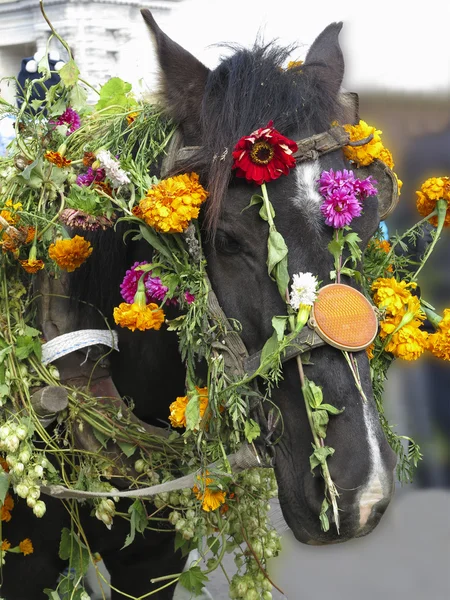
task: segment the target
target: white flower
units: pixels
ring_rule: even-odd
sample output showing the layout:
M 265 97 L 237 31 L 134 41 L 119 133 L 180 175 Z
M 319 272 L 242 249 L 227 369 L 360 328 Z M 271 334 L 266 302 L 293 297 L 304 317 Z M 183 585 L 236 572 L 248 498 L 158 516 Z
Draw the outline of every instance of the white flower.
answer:
M 290 301 L 289 299 L 290 304 L 294 310 L 298 310 L 301 306 L 299 305 L 312 306 L 317 298 L 317 288 L 318 284 L 317 277 L 308 272 L 306 273 L 302 273 L 294 274 L 291 288 Z
M 106 175 L 110 180 L 114 188 L 118 187 L 131 182 L 126 172 L 120 167 L 120 163 L 114 159 L 109 151 L 105 150 L 101 150 L 96 153 L 96 157 L 100 163 L 100 165 L 105 171 Z

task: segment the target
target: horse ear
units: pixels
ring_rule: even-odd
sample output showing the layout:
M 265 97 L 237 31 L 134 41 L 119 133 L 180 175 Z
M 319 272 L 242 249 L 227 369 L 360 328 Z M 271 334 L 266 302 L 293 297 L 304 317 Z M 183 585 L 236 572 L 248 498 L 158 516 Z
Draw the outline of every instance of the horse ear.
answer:
M 170 115 L 182 127 L 186 144 L 194 145 L 198 136 L 200 121 L 200 110 L 209 69 L 191 54 L 167 36 L 160 28 L 148 9 L 141 9 L 141 13 L 151 33 L 155 43 L 159 62 L 162 72 L 162 92 L 167 109 Z
M 342 52 L 339 44 L 338 37 L 344 23 L 340 22 L 330 24 L 315 40 L 309 50 L 305 60 L 304 67 L 308 66 L 309 70 L 313 72 L 322 85 L 326 87 L 333 96 L 336 96 L 340 88 L 344 74 L 344 61 Z

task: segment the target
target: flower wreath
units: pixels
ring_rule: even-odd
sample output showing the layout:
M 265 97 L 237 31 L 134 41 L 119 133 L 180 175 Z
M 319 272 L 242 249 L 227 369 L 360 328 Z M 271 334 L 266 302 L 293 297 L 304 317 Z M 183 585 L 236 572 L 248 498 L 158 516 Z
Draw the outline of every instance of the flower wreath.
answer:
M 108 481 L 113 466 L 105 459 L 94 461 L 89 453 L 77 452 L 77 462 L 57 449 L 57 444 L 70 444 L 75 427 L 91 426 L 101 444 L 114 437 L 134 463 L 135 477 L 123 472 L 134 488 L 173 479 L 181 467 L 198 470 L 195 486 L 154 496 L 155 509 L 170 508 L 169 521 L 176 531 L 176 545 L 186 551 L 197 547 L 208 566 L 202 571 L 197 561 L 186 573 L 171 576 L 194 592 L 199 590 L 228 550 L 236 550 L 239 571 L 230 582 L 230 597 L 244 598 L 251 587 L 258 598 L 269 599 L 272 586 L 265 563 L 280 550 L 279 537 L 268 521 L 267 501 L 277 493 L 272 469 L 250 469 L 232 476 L 225 456 L 260 436 L 259 424 L 247 416 L 254 393 L 251 383 L 256 376 L 276 385 L 280 377 L 280 356 L 317 307 L 318 283 L 313 273 L 297 273 L 290 279 L 287 269 L 287 251 L 277 256 L 269 271 L 286 303 L 287 314 L 277 317 L 275 333 L 263 349 L 261 364 L 251 376 L 232 379 L 225 372 L 223 357 L 212 349 L 214 330 L 205 330 L 209 290 L 197 218 L 207 194 L 194 172 L 159 181 L 148 176 L 147 167 L 161 154 L 175 128 L 163 119 L 157 107 L 138 103 L 128 84 L 115 77 L 101 87 L 96 108 L 88 107 L 86 89 L 68 49 L 69 60 L 59 73 L 62 80 L 44 100 L 32 100 L 30 87 L 20 109 L 2 102 L 1 113 L 15 116 L 16 137 L 0 162 L 1 315 L 0 338 L 0 498 L 3 520 L 9 521 L 14 504 L 7 487 L 24 499 L 37 518 L 45 514 L 46 504 L 40 497 L 42 486 L 63 483 L 68 487 L 109 493 L 112 497 L 91 499 L 95 516 L 109 527 L 116 516 L 115 490 Z M 93 248 L 82 235 L 69 236 L 69 226 L 88 231 L 113 227 L 119 217 L 129 221 L 154 250 L 153 263 L 135 263 L 125 274 L 120 290 L 124 301 L 114 311 L 115 324 L 135 331 L 165 327 L 178 333 L 181 356 L 187 366 L 187 393 L 173 400 L 168 417 L 175 431 L 164 441 L 130 428 L 127 419 L 110 407 L 102 406 L 84 390 L 62 385 L 56 368 L 41 363 L 41 333 L 36 327 L 28 275 L 44 270 L 56 277 L 60 271 L 72 272 L 91 256 Z M 321 210 L 324 220 L 335 231 L 329 246 L 335 265 L 332 277 L 338 284 L 342 275 L 360 278 L 365 295 L 381 313 L 380 328 L 373 344 L 368 347 L 376 402 L 389 443 L 399 455 L 398 475 L 408 481 L 421 452 L 411 440 L 406 454 L 401 439 L 388 424 L 383 411 L 382 392 L 387 370 L 394 359 L 415 360 L 426 351 L 450 361 L 450 308 L 441 317 L 414 294 L 418 276 L 444 228 L 450 225 L 450 177 L 435 177 L 424 182 L 416 197 L 421 220 L 404 234 L 388 242 L 377 232 L 365 252 L 363 273 L 356 270 L 361 258 L 357 235 L 351 229 L 352 220 L 364 210 L 364 199 L 376 193 L 376 183 L 371 177 L 357 178 L 358 169 L 378 160 L 393 168 L 392 154 L 381 143 L 381 132 L 361 121 L 357 126 L 344 125 L 353 141 L 373 136 L 366 145 L 344 147 L 344 154 L 356 169 L 323 172 L 318 183 L 323 199 Z M 264 206 L 268 224 L 268 246 L 284 243 L 273 219 L 266 183 L 289 173 L 295 165 L 296 144 L 276 130 L 272 122 L 237 141 L 233 154 L 235 175 L 262 186 L 257 201 Z M 311 468 L 320 470 L 327 484 L 320 517 L 323 529 L 329 528 L 328 511 L 337 513 L 339 499 L 325 460 L 335 451 L 324 443 L 328 418 L 339 418 L 339 411 L 323 399 L 320 387 L 302 377 L 306 410 L 310 413 L 315 447 L 311 457 Z M 75 501 L 67 501 L 75 527 L 62 530 L 60 553 L 67 560 L 73 551 L 82 557 L 62 581 L 67 594 L 79 588 L 89 562 L 96 563 L 78 525 Z M 62 386 L 68 392 L 69 408 L 59 415 L 55 439 L 50 438 L 30 402 L 32 389 L 45 385 Z M 396 251 L 406 237 L 416 239 L 427 221 L 436 227 L 434 238 L 417 267 Z M 138 498 L 129 507 L 130 533 L 124 545 L 132 544 L 135 534 L 153 526 Z M 27 538 L 14 548 L 3 538 L 1 549 L 3 562 L 8 552 L 32 553 L 33 545 Z M 200 355 L 208 362 L 208 381 L 200 381 L 194 367 Z M 163 307 L 178 304 L 182 315 L 168 322 Z M 350 351 L 343 351 L 358 385 Z M 423 328 L 426 317 L 436 330 L 430 335 Z M 64 480 L 52 465 L 54 461 L 63 467 Z M 48 77 L 44 64 L 40 64 L 41 81 Z M 36 115 L 26 112 L 31 105 Z

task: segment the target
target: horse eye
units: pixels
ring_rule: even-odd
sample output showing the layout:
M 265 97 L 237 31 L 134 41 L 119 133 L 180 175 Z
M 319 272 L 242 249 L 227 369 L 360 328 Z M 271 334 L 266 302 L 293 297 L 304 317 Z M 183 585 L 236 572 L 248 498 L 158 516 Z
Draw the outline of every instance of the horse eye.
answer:
M 216 249 L 219 253 L 227 255 L 231 255 L 239 253 L 241 249 L 239 242 L 234 238 L 222 230 L 218 230 L 216 234 L 215 245 Z

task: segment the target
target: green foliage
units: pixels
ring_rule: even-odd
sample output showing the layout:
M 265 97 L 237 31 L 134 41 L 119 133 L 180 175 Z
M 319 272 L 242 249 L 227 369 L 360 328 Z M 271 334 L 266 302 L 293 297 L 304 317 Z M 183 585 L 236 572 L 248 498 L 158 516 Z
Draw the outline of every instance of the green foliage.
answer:
M 132 85 L 117 77 L 115 77 L 108 80 L 100 89 L 100 97 L 95 107 L 97 111 L 106 110 L 111 113 L 116 112 L 120 113 L 127 109 L 137 105 L 137 103 L 132 93 Z
M 192 566 L 186 571 L 182 573 L 179 579 L 180 584 L 195 595 L 199 595 L 207 582 L 208 578 L 201 570 L 199 566 Z
M 140 533 L 144 532 L 148 524 L 146 511 L 143 503 L 141 499 L 136 499 L 130 506 L 128 510 L 128 514 L 130 514 L 130 532 L 127 536 L 124 544 L 122 549 L 132 544 L 135 538 L 136 532 Z

